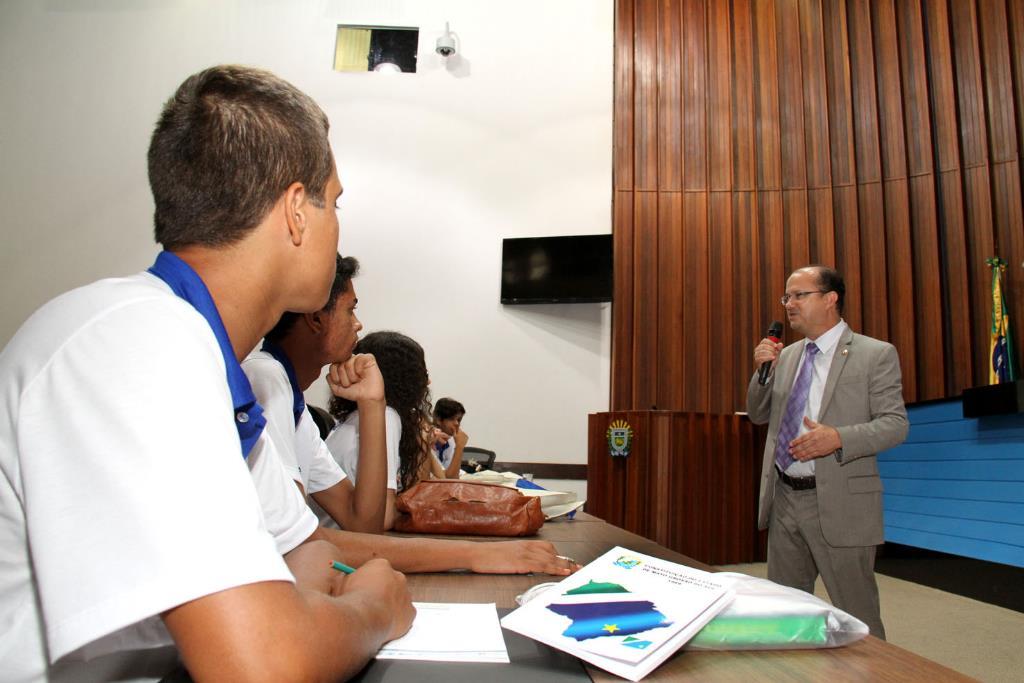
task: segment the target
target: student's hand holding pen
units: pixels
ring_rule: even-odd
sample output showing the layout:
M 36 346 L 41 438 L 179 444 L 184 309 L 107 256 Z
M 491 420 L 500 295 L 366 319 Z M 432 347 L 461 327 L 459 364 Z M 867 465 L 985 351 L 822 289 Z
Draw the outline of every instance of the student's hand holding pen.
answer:
M 387 630 L 385 641 L 393 640 L 405 634 L 411 627 L 416 611 L 412 604 L 411 595 L 408 589 L 405 575 L 393 569 L 390 563 L 385 559 L 377 558 L 368 561 L 352 573 L 346 576 L 343 586 L 343 595 L 364 598 L 371 603 L 386 608 L 381 611 L 390 617 L 390 623 L 379 625 Z

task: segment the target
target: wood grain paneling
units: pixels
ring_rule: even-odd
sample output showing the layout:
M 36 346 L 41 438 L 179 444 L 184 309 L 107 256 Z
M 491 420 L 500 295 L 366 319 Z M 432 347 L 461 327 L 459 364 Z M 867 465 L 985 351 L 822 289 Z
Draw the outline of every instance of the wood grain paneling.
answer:
M 706 82 L 707 61 L 705 8 L 703 0 L 693 0 L 684 3 L 682 9 L 682 42 L 683 116 L 684 189 L 703 189 L 707 187 L 707 115 L 706 111 L 707 91 Z
M 685 158 L 682 154 L 681 67 L 680 0 L 661 0 L 660 7 L 658 41 L 658 144 L 659 148 L 658 169 L 658 189 L 664 191 L 680 190 L 682 183 L 682 168 Z
M 708 4 L 708 47 L 707 96 L 708 118 L 708 166 L 709 188 L 713 190 L 727 190 L 732 188 L 732 105 L 731 101 L 732 85 L 730 3 L 714 2 Z
M 635 31 L 634 46 L 633 110 L 634 130 L 634 190 L 657 190 L 659 132 L 658 120 L 658 0 L 637 0 L 634 12 Z
M 633 311 L 633 386 L 631 406 L 642 406 L 644 410 L 653 408 L 657 404 L 658 348 L 657 332 L 659 283 L 658 276 L 658 194 L 653 192 L 637 192 L 634 196 L 634 242 L 633 246 L 634 262 L 633 285 L 634 298 Z
M 732 16 L 733 20 L 732 41 L 733 67 L 733 142 L 732 147 L 733 161 L 733 188 L 737 190 L 756 190 L 756 118 L 754 74 L 753 62 L 754 58 L 753 15 L 752 0 L 734 0 Z
M 801 58 L 800 21 L 799 3 L 795 0 L 776 0 L 777 52 L 781 141 L 782 183 L 783 189 L 803 188 L 807 187 L 805 133 L 802 84 L 803 74 Z
M 928 84 L 925 61 L 925 47 L 920 0 L 902 0 L 896 5 L 897 23 L 899 34 L 899 56 L 904 102 L 904 118 L 908 173 L 913 176 L 932 172 L 932 140 L 928 99 Z
M 846 319 L 854 329 L 894 343 L 900 354 L 907 400 L 943 398 L 987 381 L 990 271 L 983 260 L 997 254 L 1010 262 L 1004 282 L 1018 341 L 1024 316 L 1024 211 L 1019 157 L 1024 147 L 1024 3 L 987 0 L 616 0 L 614 175 L 616 279 L 612 359 L 612 407 L 619 409 L 670 409 L 726 414 L 743 408 L 752 349 L 771 319 L 784 317 L 777 300 L 789 271 L 813 261 L 834 265 L 847 277 Z M 673 438 L 706 438 L 676 426 Z M 657 526 L 657 534 L 676 534 L 670 524 Z
M 821 5 L 821 0 L 806 0 L 799 3 L 799 40 L 802 70 L 801 86 L 804 111 L 804 141 L 808 188 L 823 188 L 831 186 L 828 104 Z
M 978 0 L 978 15 L 981 37 L 981 51 L 984 68 L 984 85 L 990 132 L 989 145 L 993 162 L 1011 161 L 1017 159 L 1016 125 L 1014 119 L 1014 109 L 1008 29 L 1008 18 L 1006 12 L 1006 0 Z
M 683 260 L 682 237 L 682 197 L 680 193 L 660 193 L 658 212 L 658 260 L 657 275 L 659 284 L 658 301 L 657 363 L 660 370 L 657 375 L 656 406 L 676 406 L 682 404 L 684 383 L 682 358 L 685 339 L 685 330 L 683 320 L 683 303 L 685 292 L 682 269 Z
M 756 47 L 753 78 L 756 106 L 756 127 L 755 156 L 757 164 L 757 188 L 761 190 L 776 190 L 781 188 L 781 167 L 779 101 L 777 71 L 777 53 L 774 0 L 758 0 L 754 5 L 754 39 Z
M 615 83 L 613 98 L 614 113 L 613 136 L 613 182 L 615 190 L 632 190 L 634 185 L 633 168 L 634 138 L 633 122 L 634 92 L 634 60 L 633 56 L 634 42 L 633 0 L 616 0 L 614 65 Z
M 610 407 L 619 410 L 632 406 L 634 342 L 634 267 L 633 192 L 618 191 L 614 194 L 613 211 L 614 228 L 613 235 L 613 284 L 615 300 L 612 310 L 612 335 L 610 393 Z
M 711 387 L 729 387 L 740 381 L 733 359 L 731 340 L 735 338 L 736 303 L 738 294 L 736 280 L 732 217 L 732 193 L 712 191 L 709 195 L 709 283 L 712 316 L 709 321 L 710 336 L 710 351 L 708 359 Z M 710 412 L 718 414 L 733 412 L 733 399 L 729 392 L 712 391 L 709 404 Z

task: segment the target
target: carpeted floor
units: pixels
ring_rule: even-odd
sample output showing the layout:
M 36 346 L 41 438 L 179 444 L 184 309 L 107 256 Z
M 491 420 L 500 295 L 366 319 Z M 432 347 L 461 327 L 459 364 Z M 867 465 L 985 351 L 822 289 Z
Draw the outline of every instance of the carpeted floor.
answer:
M 980 680 L 993 683 L 1024 680 L 1024 613 L 898 578 L 877 573 L 883 618 L 889 642 Z M 762 577 L 766 575 L 766 565 L 761 563 L 722 566 L 721 569 Z M 827 595 L 819 579 L 816 595 L 827 600 Z M 1002 593 L 1012 593 L 1018 588 L 1014 587 Z M 912 575 L 916 570 L 904 569 Z M 973 578 L 960 576 L 970 582 Z

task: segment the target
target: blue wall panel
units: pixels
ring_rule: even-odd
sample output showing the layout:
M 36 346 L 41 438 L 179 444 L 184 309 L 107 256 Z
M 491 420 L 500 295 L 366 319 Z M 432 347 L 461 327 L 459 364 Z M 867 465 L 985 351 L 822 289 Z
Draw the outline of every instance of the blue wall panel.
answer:
M 974 419 L 962 418 L 962 403 L 958 399 L 907 408 L 911 426 L 906 443 L 878 455 L 879 469 L 884 483 L 885 535 L 886 541 L 1024 567 L 1024 414 Z

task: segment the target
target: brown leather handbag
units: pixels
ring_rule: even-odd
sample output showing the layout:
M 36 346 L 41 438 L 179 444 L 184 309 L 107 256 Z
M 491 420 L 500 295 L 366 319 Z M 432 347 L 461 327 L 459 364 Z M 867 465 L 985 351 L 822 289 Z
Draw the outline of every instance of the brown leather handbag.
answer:
M 523 536 L 535 534 L 545 521 L 539 498 L 526 496 L 514 489 L 498 485 L 463 482 L 456 480 L 424 480 L 397 496 L 396 507 L 401 514 L 397 517 L 394 527 L 395 531 L 441 534 L 505 536 Z

